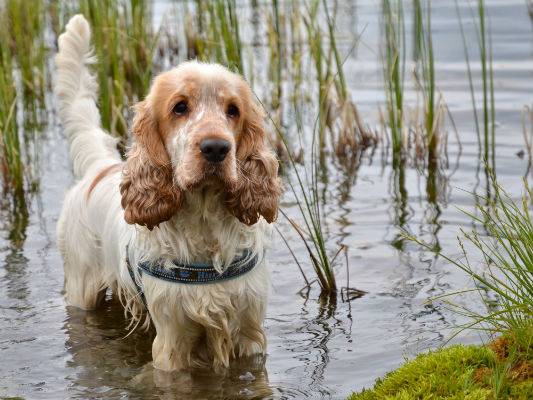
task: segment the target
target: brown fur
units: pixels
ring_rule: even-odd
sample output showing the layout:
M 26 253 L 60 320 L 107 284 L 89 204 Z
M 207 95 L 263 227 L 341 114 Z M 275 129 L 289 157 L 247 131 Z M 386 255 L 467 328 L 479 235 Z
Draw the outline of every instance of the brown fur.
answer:
M 96 186 L 103 178 L 109 174 L 114 172 L 121 167 L 121 164 L 114 164 L 105 168 L 101 171 L 98 174 L 94 179 L 89 188 L 87 194 L 87 199 L 88 201 L 93 190 Z
M 282 189 L 281 180 L 278 176 L 278 163 L 275 157 L 265 146 L 265 136 L 262 113 L 255 103 L 248 85 L 237 75 L 222 69 L 220 74 L 207 75 L 187 64 L 157 77 L 147 98 L 137 105 L 133 130 L 136 138 L 123 171 L 123 181 L 120 186 L 126 222 L 146 226 L 151 230 L 160 223 L 169 219 L 177 212 L 183 199 L 182 191 L 192 191 L 213 178 L 227 193 L 225 203 L 229 211 L 243 223 L 253 226 L 262 215 L 269 223 L 276 219 L 279 199 Z M 200 142 L 207 138 L 218 138 L 227 140 L 232 146 L 230 153 L 222 162 L 212 165 L 205 160 L 199 149 Z M 180 156 L 173 155 L 176 150 L 175 140 L 187 141 L 185 155 Z M 189 110 L 182 115 L 175 115 L 172 110 L 178 102 L 185 102 Z M 224 114 L 230 104 L 236 106 L 239 111 L 239 116 L 230 118 Z
M 162 222 L 171 218 L 178 210 L 183 199 L 181 192 L 173 185 L 172 169 L 168 155 L 158 131 L 156 122 L 152 116 L 146 102 L 140 102 L 136 108 L 137 112 L 132 130 L 138 138 L 128 153 L 126 162 L 123 169 L 123 177 L 120 187 L 122 198 L 122 205 L 125 211 L 125 219 L 127 223 L 145 226 L 151 230 Z
M 243 127 L 236 155 L 239 166 L 239 178 L 236 190 L 227 195 L 226 204 L 230 212 L 242 222 L 248 225 L 254 225 L 262 215 L 270 223 L 276 220 L 279 200 L 282 190 L 282 182 L 278 175 L 278 162 L 274 155 L 265 146 L 265 133 L 262 113 L 250 97 L 249 93 L 245 93 L 245 103 L 249 105 L 244 116 Z

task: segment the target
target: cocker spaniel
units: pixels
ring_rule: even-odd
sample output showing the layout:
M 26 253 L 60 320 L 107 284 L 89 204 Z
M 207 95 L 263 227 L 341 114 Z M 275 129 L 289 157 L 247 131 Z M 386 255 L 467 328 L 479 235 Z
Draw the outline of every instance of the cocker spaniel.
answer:
M 57 242 L 64 261 L 66 297 L 68 303 L 86 309 L 96 309 L 109 287 L 118 295 L 135 324 L 141 323 L 144 307 L 157 332 L 152 349 L 154 365 L 165 370 L 177 370 L 195 366 L 228 367 L 230 358 L 265 353 L 266 338 L 262 327 L 270 285 L 269 273 L 264 258 L 282 189 L 276 157 L 266 148 L 262 114 L 244 80 L 220 65 L 195 62 L 187 62 L 156 77 L 146 98 L 136 105 L 133 127 L 134 140 L 124 162 L 116 148 L 116 140 L 102 130 L 96 100 L 98 86 L 88 65 L 95 62 L 90 45 L 90 27 L 82 15 L 71 18 L 59 41 L 59 52 L 56 58 L 57 73 L 55 91 L 59 101 L 59 110 L 70 145 L 70 153 L 77 182 L 67 193 L 57 227 Z

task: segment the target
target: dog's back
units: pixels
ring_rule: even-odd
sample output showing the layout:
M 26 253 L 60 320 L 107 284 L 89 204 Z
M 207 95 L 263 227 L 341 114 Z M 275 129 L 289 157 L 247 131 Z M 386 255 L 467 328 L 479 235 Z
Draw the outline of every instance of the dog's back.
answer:
M 72 18 L 66 27 L 66 31 L 58 38 L 59 51 L 56 57 L 56 73 L 55 93 L 59 101 L 59 111 L 70 146 L 70 154 L 77 182 L 66 195 L 57 228 L 57 244 L 63 258 L 68 302 L 85 309 L 95 308 L 105 295 L 105 288 L 113 284 L 117 277 L 118 266 L 122 255 L 117 252 L 120 247 L 116 241 L 125 236 L 126 224 L 116 222 L 123 213 L 120 203 L 119 183 L 122 162 L 116 147 L 116 140 L 102 129 L 100 123 L 100 115 L 96 102 L 98 85 L 88 66 L 94 61 L 90 43 L 90 27 L 84 17 L 79 15 Z

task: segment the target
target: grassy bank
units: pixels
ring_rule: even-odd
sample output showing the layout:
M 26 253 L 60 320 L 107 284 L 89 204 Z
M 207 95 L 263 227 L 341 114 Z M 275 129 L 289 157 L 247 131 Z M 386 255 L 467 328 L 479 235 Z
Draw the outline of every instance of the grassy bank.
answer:
M 372 390 L 364 390 L 349 397 L 349 400 L 394 399 L 467 399 L 471 400 L 492 399 L 533 399 L 533 379 L 531 358 L 518 361 L 512 357 L 514 344 L 510 337 L 498 340 L 487 346 L 465 346 L 457 345 L 420 355 L 416 358 L 406 363 L 396 370 L 389 373 L 382 379 L 378 379 Z

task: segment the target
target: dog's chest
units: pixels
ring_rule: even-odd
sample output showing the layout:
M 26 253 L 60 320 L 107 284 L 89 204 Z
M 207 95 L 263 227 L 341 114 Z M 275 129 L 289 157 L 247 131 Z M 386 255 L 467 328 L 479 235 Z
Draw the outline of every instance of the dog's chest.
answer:
M 162 252 L 174 257 L 180 257 L 197 262 L 211 261 L 218 254 L 224 258 L 228 257 L 233 258 L 245 241 L 247 228 L 229 213 L 217 197 L 196 196 L 189 199 L 176 216 L 161 225 L 159 229 L 149 232 L 148 235 L 156 235 L 156 241 L 163 244 Z M 250 247 L 248 243 L 245 248 Z

